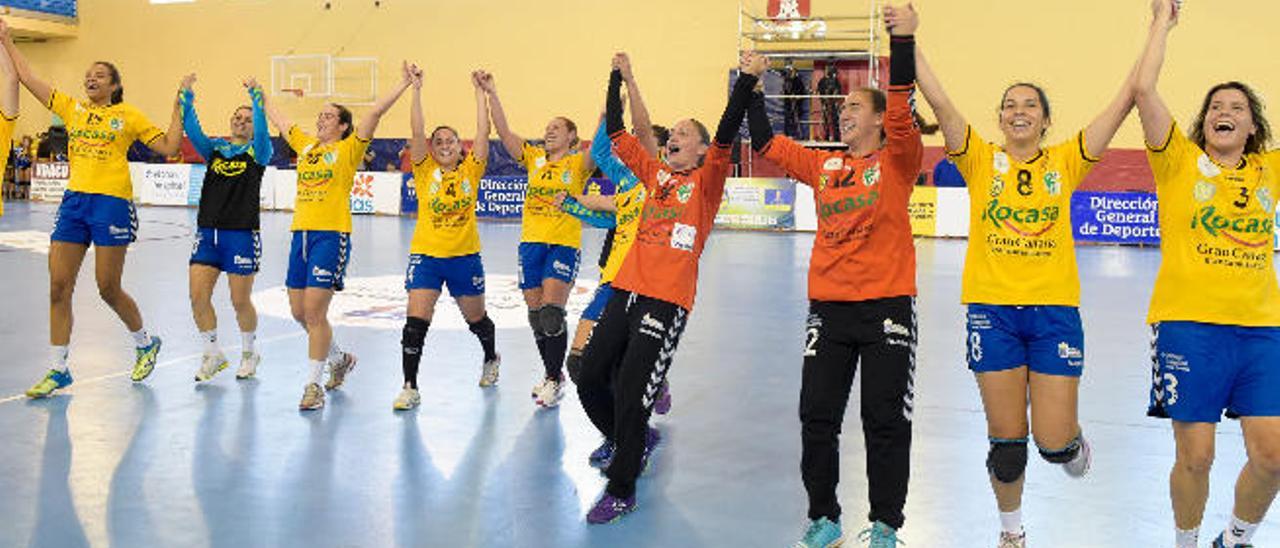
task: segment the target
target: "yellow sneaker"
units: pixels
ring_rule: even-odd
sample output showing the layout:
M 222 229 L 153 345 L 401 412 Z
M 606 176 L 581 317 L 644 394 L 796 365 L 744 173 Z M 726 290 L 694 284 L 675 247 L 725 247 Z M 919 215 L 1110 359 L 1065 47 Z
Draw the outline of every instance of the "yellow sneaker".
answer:
M 138 347 L 136 350 L 136 359 L 131 376 L 132 381 L 136 382 L 140 382 L 146 379 L 153 371 L 157 361 L 158 353 L 161 348 L 162 342 L 159 336 L 152 336 L 151 343 L 144 347 Z
M 318 384 L 314 383 L 308 383 L 305 388 L 303 397 L 299 405 L 299 410 L 314 410 L 322 408 L 325 402 L 325 397 L 324 392 Z
M 26 391 L 25 396 L 35 399 L 48 397 L 56 390 L 63 388 L 72 384 L 73 380 L 69 371 L 61 371 L 50 369 L 44 378 Z

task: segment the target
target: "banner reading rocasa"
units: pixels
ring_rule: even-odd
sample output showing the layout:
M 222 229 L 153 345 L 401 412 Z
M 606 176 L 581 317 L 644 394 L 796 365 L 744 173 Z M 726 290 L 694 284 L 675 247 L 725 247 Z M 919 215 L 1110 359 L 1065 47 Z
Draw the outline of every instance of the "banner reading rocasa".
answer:
M 786 178 L 727 178 L 721 205 L 714 224 L 718 227 L 747 229 L 793 230 L 795 226 L 795 182 Z
M 1150 193 L 1132 192 L 1092 192 L 1078 191 L 1073 194 L 1071 212 L 1074 236 L 1077 241 L 1130 244 L 1158 244 L 1160 236 L 1156 195 Z

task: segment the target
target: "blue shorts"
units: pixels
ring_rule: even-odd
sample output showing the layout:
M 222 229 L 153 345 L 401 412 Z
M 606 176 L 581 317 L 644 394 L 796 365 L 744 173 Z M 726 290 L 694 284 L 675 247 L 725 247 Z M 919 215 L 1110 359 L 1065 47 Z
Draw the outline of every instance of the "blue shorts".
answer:
M 136 211 L 132 202 L 118 197 L 99 194 L 82 193 L 68 190 L 64 194 L 55 219 L 51 240 L 72 243 L 105 247 L 112 246 L 126 246 L 135 241 L 138 225 Z
M 572 285 L 576 279 L 580 258 L 580 250 L 572 247 L 542 243 L 523 242 L 519 244 L 518 255 L 519 288 L 523 290 L 540 288 L 544 279 L 557 279 Z
M 411 254 L 405 282 L 406 290 L 424 289 L 439 291 L 447 285 L 449 293 L 455 297 L 482 295 L 485 290 L 485 275 L 480 254 L 474 254 L 445 258 L 437 258 L 422 254 Z
M 1280 327 L 1249 327 L 1177 321 L 1158 323 L 1153 328 L 1152 385 L 1148 415 L 1186 422 L 1218 423 L 1224 411 L 1229 417 L 1280 416 Z
M 350 250 L 350 234 L 333 231 L 294 231 L 293 236 L 286 279 L 286 287 L 292 289 L 301 289 L 312 287 L 342 291 Z
M 582 313 L 581 319 L 598 322 L 603 313 L 604 309 L 613 293 L 613 289 L 610 283 L 605 283 L 598 286 L 594 293 L 591 301 Z
M 967 315 L 967 359 L 970 369 L 976 373 L 1002 371 L 1026 365 L 1032 372 L 1049 375 L 1076 377 L 1083 375 L 1084 337 L 1078 308 L 1067 306 L 1026 306 L 969 304 Z
M 192 254 L 189 263 L 193 265 L 199 264 L 216 268 L 228 274 L 246 276 L 258 273 L 261 254 L 261 240 L 258 230 L 225 230 L 210 228 L 197 228 Z

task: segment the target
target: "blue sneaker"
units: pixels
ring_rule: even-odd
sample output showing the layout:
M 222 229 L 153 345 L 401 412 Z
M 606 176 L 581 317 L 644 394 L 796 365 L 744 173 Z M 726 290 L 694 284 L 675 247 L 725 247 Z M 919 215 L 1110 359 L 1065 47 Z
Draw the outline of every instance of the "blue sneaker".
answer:
M 867 542 L 870 548 L 894 548 L 902 542 L 896 538 L 896 529 L 876 520 L 871 527 L 860 532 L 858 537 L 860 542 Z
M 589 465 L 598 469 L 603 469 L 607 468 L 611 461 L 616 447 L 612 441 L 605 439 L 600 446 L 591 453 L 589 457 Z
M 1212 548 L 1233 548 L 1227 546 L 1225 543 L 1224 537 L 1225 533 L 1220 533 L 1214 540 L 1212 544 Z M 1253 548 L 1253 544 L 1236 544 L 1232 546 L 1235 548 Z
M 637 506 L 635 495 L 625 498 L 617 498 L 605 491 L 597 502 L 587 515 L 586 519 L 589 524 L 602 524 L 614 522 L 626 514 L 635 510 Z
M 156 336 L 151 336 L 151 342 L 146 346 L 137 348 L 135 365 L 132 370 L 131 378 L 133 382 L 140 382 L 146 379 L 152 372 L 156 364 L 158 353 L 160 350 L 162 342 L 160 338 Z
M 793 546 L 793 548 L 835 548 L 843 542 L 843 536 L 839 522 L 833 522 L 825 516 L 815 520 L 811 521 L 802 539 Z
M 69 371 L 61 371 L 50 369 L 43 379 L 26 391 L 25 395 L 30 398 L 35 399 L 48 397 L 56 390 L 67 387 L 73 383 L 73 379 Z

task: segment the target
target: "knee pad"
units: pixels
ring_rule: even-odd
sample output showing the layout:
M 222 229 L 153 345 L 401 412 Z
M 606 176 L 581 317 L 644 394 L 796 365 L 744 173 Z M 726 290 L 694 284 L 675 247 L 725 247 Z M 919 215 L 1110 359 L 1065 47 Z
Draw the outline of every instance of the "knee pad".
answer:
M 544 334 L 541 328 L 540 315 L 541 307 L 537 308 L 531 308 L 528 312 L 528 321 L 536 338 L 540 339 L 544 337 Z
M 1042 458 L 1048 462 L 1056 464 L 1063 464 L 1069 462 L 1074 459 L 1079 452 L 1081 447 L 1081 441 L 1079 435 L 1068 443 L 1064 448 L 1056 450 L 1047 450 L 1042 447 L 1037 447 Z
M 578 350 L 571 350 L 566 360 L 566 367 L 569 377 L 574 384 L 578 384 L 582 368 L 582 353 Z
M 550 337 L 557 337 L 565 333 L 567 329 L 566 318 L 567 313 L 563 307 L 553 304 L 547 304 L 540 309 L 539 316 L 539 322 L 543 335 Z
M 401 343 L 404 348 L 412 353 L 420 353 L 422 347 L 429 327 L 429 322 L 421 318 L 413 317 L 408 317 L 402 332 L 402 338 Z
M 1028 455 L 1027 440 L 1025 438 L 1015 440 L 991 439 L 987 463 L 988 470 L 1000 483 L 1013 483 L 1023 476 L 1027 463 Z

